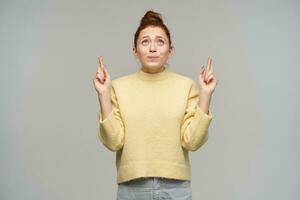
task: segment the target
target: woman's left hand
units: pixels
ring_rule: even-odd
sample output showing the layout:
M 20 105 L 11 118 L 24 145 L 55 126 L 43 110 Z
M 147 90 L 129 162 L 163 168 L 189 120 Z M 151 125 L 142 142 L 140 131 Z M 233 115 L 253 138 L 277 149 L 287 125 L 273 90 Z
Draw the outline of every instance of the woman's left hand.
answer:
M 202 95 L 211 96 L 213 93 L 216 87 L 218 80 L 214 77 L 213 73 L 212 60 L 211 58 L 208 58 L 208 62 L 206 66 L 207 67 L 202 66 L 201 70 L 200 70 L 198 78 L 200 86 L 201 86 L 201 93 Z

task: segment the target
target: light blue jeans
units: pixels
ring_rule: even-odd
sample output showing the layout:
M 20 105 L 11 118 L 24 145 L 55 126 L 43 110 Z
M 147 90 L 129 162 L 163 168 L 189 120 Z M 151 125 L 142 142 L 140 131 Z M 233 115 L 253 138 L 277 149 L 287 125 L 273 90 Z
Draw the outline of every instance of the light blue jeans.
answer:
M 144 177 L 125 182 L 118 184 L 117 196 L 117 200 L 192 200 L 192 196 L 191 181 L 189 180 L 181 180 L 171 179 L 159 177 Z

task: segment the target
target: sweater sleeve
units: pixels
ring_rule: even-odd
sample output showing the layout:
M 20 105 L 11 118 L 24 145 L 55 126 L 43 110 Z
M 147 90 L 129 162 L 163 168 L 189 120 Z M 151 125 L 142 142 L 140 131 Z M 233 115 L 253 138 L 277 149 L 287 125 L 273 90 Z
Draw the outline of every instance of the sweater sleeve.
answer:
M 181 124 L 181 141 L 182 147 L 186 149 L 186 150 L 195 151 L 201 147 L 208 139 L 208 129 L 213 116 L 210 110 L 209 109 L 208 114 L 203 111 L 202 110 L 199 106 L 199 101 L 201 101 L 199 93 L 200 92 L 199 87 L 194 80 L 193 83 L 190 89 L 189 93 L 188 100 L 184 115 L 183 120 Z
M 98 136 L 101 142 L 105 145 L 107 149 L 114 152 L 117 151 L 123 147 L 124 141 L 124 125 L 123 121 L 121 117 L 120 111 L 115 92 L 113 86 L 111 89 L 111 98 L 112 110 L 108 116 L 103 120 L 101 113 L 100 111 L 99 116 L 99 127 Z

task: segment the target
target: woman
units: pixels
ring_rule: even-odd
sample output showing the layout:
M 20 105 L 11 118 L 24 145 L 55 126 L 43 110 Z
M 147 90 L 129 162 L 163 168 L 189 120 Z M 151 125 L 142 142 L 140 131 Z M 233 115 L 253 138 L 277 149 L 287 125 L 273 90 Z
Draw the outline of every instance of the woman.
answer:
M 112 80 L 101 56 L 99 60 L 98 70 L 94 79 L 94 86 L 98 94 L 101 111 L 99 115 L 99 140 L 111 151 L 116 152 L 116 160 L 118 191 L 117 196 L 118 200 L 128 199 L 132 200 L 155 199 L 192 199 L 190 162 L 189 157 L 189 151 L 195 151 L 208 140 L 208 128 L 212 119 L 212 115 L 209 109 L 211 98 L 218 81 L 213 74 L 212 59 L 208 59 L 207 66 L 201 68 L 198 77 L 199 88 L 197 83 L 193 80 L 170 70 L 166 67 L 166 63 L 173 50 L 170 34 L 159 13 L 148 11 L 143 17 L 135 34 L 134 41 L 133 54 L 141 62 L 141 67 L 137 72 Z

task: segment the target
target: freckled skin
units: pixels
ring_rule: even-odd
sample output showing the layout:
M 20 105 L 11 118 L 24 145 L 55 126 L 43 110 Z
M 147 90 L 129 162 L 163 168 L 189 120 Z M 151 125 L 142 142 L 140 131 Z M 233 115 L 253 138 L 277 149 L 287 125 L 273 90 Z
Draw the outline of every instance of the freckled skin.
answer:
M 165 65 L 171 54 L 172 50 L 170 46 L 168 38 L 166 34 L 162 28 L 153 26 L 149 26 L 141 31 L 137 40 L 137 47 L 133 49 L 133 53 L 136 58 L 138 58 L 142 66 L 142 70 L 148 73 L 152 73 L 159 72 L 163 70 Z M 156 59 L 150 59 L 146 57 L 148 56 L 158 56 L 158 58 Z

